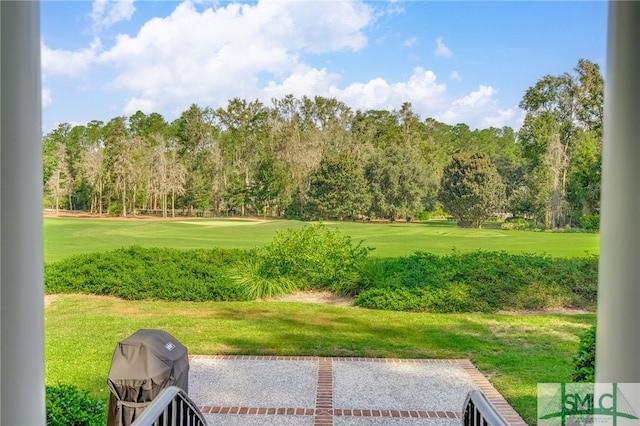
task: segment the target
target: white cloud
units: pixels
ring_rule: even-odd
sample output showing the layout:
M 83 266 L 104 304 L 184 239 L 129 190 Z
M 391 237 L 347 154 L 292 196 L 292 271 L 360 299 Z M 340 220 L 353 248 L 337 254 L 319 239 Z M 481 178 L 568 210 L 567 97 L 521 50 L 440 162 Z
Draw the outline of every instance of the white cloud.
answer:
M 447 58 L 451 58 L 449 57 L 453 56 L 453 52 L 444 44 L 442 40 L 443 40 L 441 36 L 436 39 L 436 46 L 435 55 L 439 57 L 441 56 Z
M 135 0 L 94 0 L 92 4 L 92 11 L 90 16 L 93 23 L 94 30 L 98 31 L 103 28 L 112 26 L 118 22 L 130 20 L 135 10 L 135 8 L 133 4 Z
M 433 113 L 445 105 L 446 97 L 446 85 L 437 83 L 435 74 L 431 71 L 417 67 L 407 82 L 400 82 L 390 83 L 380 78 L 374 79 L 366 83 L 353 83 L 343 90 L 334 89 L 331 94 L 356 109 L 397 109 L 405 102 L 411 102 L 416 112 L 420 113 L 423 117 Z
M 412 37 L 403 41 L 402 45 L 405 47 L 411 48 L 412 47 L 418 42 L 418 38 L 414 36 L 415 37 Z
M 313 68 L 301 66 L 284 80 L 279 84 L 273 81 L 270 82 L 267 87 L 263 89 L 261 98 L 265 100 L 273 98 L 281 98 L 289 94 L 291 94 L 297 97 L 318 95 L 321 96 L 331 96 L 332 88 L 336 87 L 340 78 L 339 74 L 330 73 L 325 69 L 320 70 Z
M 510 124 L 516 112 L 512 108 L 504 109 L 500 108 L 495 98 L 497 91 L 490 86 L 480 85 L 477 91 L 473 91 L 468 95 L 453 101 L 445 112 L 436 115 L 437 119 L 451 125 L 464 122 L 473 128 L 500 127 Z
M 281 83 L 271 82 L 268 87 L 259 92 L 259 98 L 265 102 L 272 98 L 281 98 L 287 94 L 292 94 L 297 97 L 306 95 L 311 97 L 315 95 L 336 98 L 344 102 L 355 110 L 382 109 L 390 110 L 399 109 L 404 102 L 411 102 L 414 112 L 423 118 L 432 117 L 451 125 L 466 123 L 472 128 L 500 127 L 514 124 L 516 108 L 502 108 L 496 99 L 497 90 L 490 86 L 480 85 L 478 89 L 460 98 L 451 100 L 445 83 L 438 83 L 437 77 L 433 71 L 417 67 L 407 81 L 390 82 L 378 77 L 367 82 L 352 83 L 343 89 L 339 88 L 340 75 L 329 72 L 325 69 L 319 70 L 306 67 L 293 73 Z
M 505 109 L 499 109 L 491 115 L 487 115 L 482 119 L 481 123 L 481 127 L 485 128 L 488 127 L 502 127 L 511 123 L 515 115 L 515 111 L 511 108 Z
M 294 73 L 279 84 L 272 82 L 260 93 L 260 98 L 266 101 L 272 98 L 281 98 L 289 93 L 299 98 L 305 95 L 311 97 L 316 95 L 336 98 L 344 102 L 354 109 L 397 109 L 405 102 L 411 102 L 415 111 L 426 115 L 437 111 L 446 106 L 446 85 L 437 83 L 436 75 L 431 71 L 416 67 L 407 82 L 389 82 L 381 78 L 376 78 L 364 83 L 353 83 L 342 89 L 338 86 L 340 78 L 339 74 L 331 73 L 324 69 L 302 68 Z
M 439 82 L 434 71 L 416 67 L 405 81 L 388 81 L 380 77 L 340 87 L 341 75 L 327 68 L 317 69 L 305 63 L 303 54 L 357 51 L 365 47 L 368 41 L 363 32 L 376 18 L 372 9 L 365 3 L 341 1 L 311 2 L 290 2 L 259 0 L 256 4 L 222 3 L 223 7 L 183 2 L 167 17 L 152 19 L 144 24 L 136 34 L 119 34 L 111 48 L 105 49 L 97 37 L 88 48 L 73 51 L 50 49 L 42 42 L 42 64 L 45 75 L 90 76 L 89 71 L 98 70 L 102 76 L 114 72 L 108 83 L 102 83 L 101 89 L 115 89 L 127 93 L 121 107 L 124 114 L 130 115 L 138 111 L 178 114 L 191 103 L 215 107 L 225 106 L 231 98 L 259 99 L 268 104 L 271 98 L 281 98 L 286 95 L 335 97 L 355 109 L 398 109 L 405 102 L 412 103 L 414 111 L 422 117 L 433 117 L 450 124 L 464 122 L 473 127 L 508 124 L 515 117 L 514 109 L 500 107 L 495 98 L 496 90 L 489 86 L 481 85 L 478 90 L 452 101 L 445 83 Z M 131 16 L 124 5 L 119 10 L 114 4 L 95 1 L 96 21 L 104 25 Z M 454 54 L 443 43 L 441 37 L 436 40 L 438 56 L 450 57 Z M 51 90 L 43 90 L 43 107 L 52 104 Z M 454 70 L 448 77 L 453 81 L 460 81 L 460 75 Z M 418 42 L 418 38 L 409 38 L 403 43 L 409 47 Z M 132 6 L 133 1 L 120 3 Z
M 374 20 L 372 9 L 366 3 L 341 1 L 337 2 L 316 1 L 312 2 L 298 1 L 300 2 L 260 2 L 257 6 L 268 5 L 264 7 L 274 8 L 277 15 L 289 15 L 293 25 L 292 34 L 298 41 L 297 47 L 301 50 L 316 53 L 331 52 L 346 49 L 357 51 L 366 46 L 368 38 L 360 31 Z M 255 13 L 260 13 L 257 8 Z
M 52 100 L 51 91 L 50 89 L 46 87 L 42 87 L 41 94 L 42 97 L 41 102 L 41 107 L 44 108 L 48 107 L 52 104 Z
M 96 60 L 99 52 L 102 46 L 99 39 L 95 38 L 88 48 L 72 51 L 57 49 L 51 49 L 41 42 L 41 66 L 44 74 L 61 75 L 74 77 L 86 73 Z
M 467 96 L 454 100 L 448 109 L 443 113 L 439 115 L 439 119 L 450 124 L 455 124 L 461 122 L 463 117 L 467 117 L 471 115 L 475 115 L 482 110 L 494 100 L 492 98 L 495 93 L 493 87 L 481 85 L 477 91 L 472 92 Z
M 155 18 L 147 22 L 135 36 L 119 35 L 114 46 L 96 59 L 100 64 L 112 66 L 119 71 L 111 84 L 113 88 L 135 91 L 135 105 L 163 105 L 171 102 L 188 104 L 193 102 L 219 105 L 234 97 L 255 98 L 260 78 L 266 77 L 284 81 L 280 84 L 293 90 L 304 85 L 307 78 L 322 80 L 320 69 L 310 73 L 300 61 L 300 57 L 304 52 L 321 53 L 349 50 L 356 51 L 366 46 L 367 39 L 362 31 L 373 19 L 370 7 L 363 3 L 349 2 L 276 2 L 263 0 L 255 4 L 230 3 L 221 8 L 206 8 L 200 12 L 188 1 L 181 3 L 167 18 Z M 324 78 L 336 79 L 328 73 Z M 279 92 L 278 88 L 272 87 L 274 93 Z
M 138 111 L 142 111 L 147 113 L 156 112 L 156 105 L 154 101 L 147 99 L 131 98 L 126 104 L 123 111 L 124 114 L 129 116 L 134 114 Z

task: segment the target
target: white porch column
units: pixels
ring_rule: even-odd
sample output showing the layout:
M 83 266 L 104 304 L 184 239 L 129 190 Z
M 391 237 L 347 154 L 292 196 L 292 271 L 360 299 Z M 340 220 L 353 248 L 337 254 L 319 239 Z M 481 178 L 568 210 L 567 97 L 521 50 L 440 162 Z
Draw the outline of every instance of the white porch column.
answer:
M 599 265 L 597 348 L 596 353 L 596 382 L 640 382 L 640 157 L 640 2 L 626 1 L 610 1 L 609 6 L 608 37 L 605 100 L 604 135 L 601 215 L 601 251 Z
M 0 332 L 0 425 L 45 425 L 43 287 L 42 194 L 41 127 L 40 48 L 39 1 L 0 1 L 0 56 L 1 68 L 0 91 L 1 96 L 0 119 L 1 123 L 0 150 Z

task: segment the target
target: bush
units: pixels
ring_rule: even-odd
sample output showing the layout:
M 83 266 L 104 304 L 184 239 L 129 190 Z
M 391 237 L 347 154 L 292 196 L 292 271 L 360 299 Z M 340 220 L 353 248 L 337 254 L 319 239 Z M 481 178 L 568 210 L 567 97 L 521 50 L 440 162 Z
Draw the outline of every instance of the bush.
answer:
M 356 305 L 368 308 L 430 312 L 495 312 L 501 310 L 532 310 L 567 307 L 593 309 L 596 302 L 597 274 L 597 260 L 594 256 L 575 259 L 555 259 L 544 256 L 484 252 L 456 253 L 446 256 L 438 256 L 427 253 L 417 253 L 408 257 L 381 260 L 361 270 L 360 291 L 355 300 Z
M 427 221 L 432 218 L 431 217 L 432 213 L 427 211 L 420 211 L 416 212 L 416 219 L 420 221 Z
M 340 295 L 356 295 L 355 304 L 367 308 L 429 312 L 495 312 L 501 310 L 532 310 L 565 308 L 594 309 L 596 305 L 598 264 L 596 256 L 570 259 L 554 259 L 547 256 L 529 255 L 515 255 L 499 252 L 454 253 L 444 256 L 418 252 L 410 256 L 390 259 L 368 259 L 369 249 L 352 243 L 349 237 L 320 225 L 309 225 L 297 230 L 280 231 L 269 246 L 249 251 L 217 249 L 184 251 L 171 249 L 132 247 L 108 252 L 85 254 L 45 266 L 45 289 L 47 293 L 77 293 L 109 295 L 131 300 L 210 301 L 237 301 L 268 297 L 305 289 L 328 290 Z
M 45 289 L 47 293 L 79 293 L 116 296 L 127 300 L 222 301 L 248 300 L 291 292 L 300 289 L 315 289 L 330 290 L 340 295 L 355 294 L 359 280 L 359 271 L 370 250 L 353 244 L 349 237 L 320 225 L 312 225 L 296 230 L 279 231 L 269 246 L 251 251 L 217 249 L 181 251 L 176 249 L 131 247 L 112 251 L 79 255 L 45 266 Z
M 47 426 L 103 426 L 106 422 L 106 402 L 95 399 L 89 396 L 87 391 L 80 392 L 76 387 L 69 385 L 60 385 L 56 386 L 46 386 L 46 422 Z
M 574 370 L 572 374 L 572 380 L 575 382 L 594 382 L 595 378 L 595 361 L 596 339 L 596 326 L 594 325 L 580 336 L 580 343 L 577 354 L 573 357 L 574 365 Z
M 593 215 L 585 215 L 581 216 L 580 221 L 581 227 L 590 232 L 598 232 L 600 228 L 600 215 L 597 214 Z
M 80 293 L 115 296 L 128 300 L 156 299 L 157 300 L 212 301 L 245 300 L 242 290 L 231 279 L 231 268 L 250 256 L 249 252 L 223 249 L 183 251 L 174 249 L 158 248 L 144 248 L 135 246 L 107 252 L 85 254 L 69 258 L 59 262 L 45 265 L 45 289 L 47 293 Z
M 517 217 L 510 217 L 504 220 L 506 221 L 501 225 L 501 229 L 506 230 L 527 230 L 531 228 L 531 222 L 523 218 Z
M 269 277 L 285 277 L 294 281 L 294 288 L 301 289 L 330 290 L 342 295 L 352 293 L 357 284 L 359 276 L 358 272 L 367 256 L 370 249 L 352 243 L 350 237 L 343 235 L 338 230 L 331 230 L 320 224 L 314 224 L 295 230 L 289 229 L 284 232 L 278 231 L 272 242 L 267 246 L 257 252 L 258 261 L 262 263 L 261 268 L 262 276 Z
M 242 288 L 242 293 L 248 301 L 260 298 L 269 298 L 275 296 L 291 293 L 298 289 L 295 281 L 283 276 L 274 276 L 266 270 L 264 262 L 260 259 L 253 258 L 244 262 L 234 269 L 232 273 L 232 278 L 239 287 Z
M 122 214 L 122 202 L 117 200 L 112 202 L 108 208 L 108 214 L 112 216 L 121 216 Z

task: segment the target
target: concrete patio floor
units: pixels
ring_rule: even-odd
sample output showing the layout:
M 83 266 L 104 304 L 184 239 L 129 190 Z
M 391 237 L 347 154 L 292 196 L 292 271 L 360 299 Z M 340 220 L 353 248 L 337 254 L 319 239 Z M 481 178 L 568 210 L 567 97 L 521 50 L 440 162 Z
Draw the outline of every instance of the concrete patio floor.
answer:
M 510 424 L 520 426 L 527 425 L 522 419 L 468 359 L 443 360 L 352 358 L 242 356 L 212 356 L 194 355 L 190 359 L 189 396 L 200 408 L 210 426 L 216 425 L 346 426 L 382 425 L 401 426 L 435 425 L 444 426 L 461 424 L 462 409 L 467 393 L 472 390 L 481 390 Z

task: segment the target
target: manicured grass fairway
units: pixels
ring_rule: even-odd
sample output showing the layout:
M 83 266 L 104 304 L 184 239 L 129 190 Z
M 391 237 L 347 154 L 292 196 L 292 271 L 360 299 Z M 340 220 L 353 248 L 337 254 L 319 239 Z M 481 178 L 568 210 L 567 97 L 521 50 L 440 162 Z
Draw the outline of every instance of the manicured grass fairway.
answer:
M 268 244 L 277 230 L 298 229 L 309 222 L 280 220 L 266 221 L 212 219 L 191 219 L 171 221 L 133 219 L 118 220 L 61 218 L 44 218 L 45 262 L 51 262 L 80 253 L 109 250 L 134 245 L 186 249 L 218 247 L 248 249 Z M 370 256 L 393 257 L 408 255 L 416 251 L 424 251 L 440 254 L 451 253 L 452 249 L 463 251 L 483 250 L 488 251 L 505 251 L 516 254 L 527 253 L 544 253 L 558 257 L 573 257 L 599 253 L 599 234 L 502 231 L 498 229 L 464 229 L 456 227 L 454 222 L 432 221 L 423 223 L 344 223 L 327 222 L 326 225 L 338 229 L 356 242 L 363 241 L 364 245 L 375 248 Z
M 536 405 L 537 383 L 570 381 L 572 357 L 577 352 L 578 336 L 595 321 L 595 315 L 538 315 L 424 314 L 369 310 L 357 308 L 282 302 L 133 302 L 104 297 L 63 295 L 46 310 L 46 363 L 48 384 L 71 383 L 105 400 L 108 396 L 106 381 L 114 349 L 117 343 L 141 328 L 165 329 L 186 346 L 191 354 L 291 355 L 420 358 L 470 358 L 529 424 L 536 424 Z

